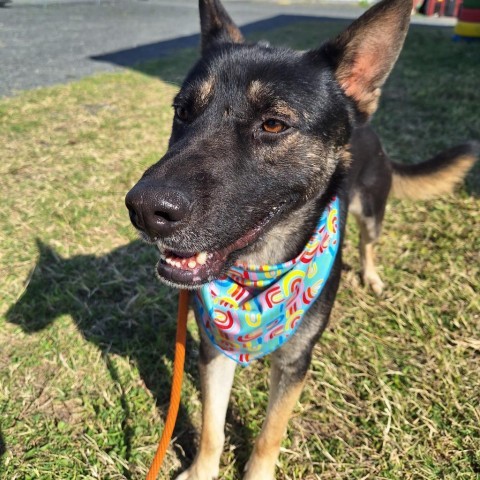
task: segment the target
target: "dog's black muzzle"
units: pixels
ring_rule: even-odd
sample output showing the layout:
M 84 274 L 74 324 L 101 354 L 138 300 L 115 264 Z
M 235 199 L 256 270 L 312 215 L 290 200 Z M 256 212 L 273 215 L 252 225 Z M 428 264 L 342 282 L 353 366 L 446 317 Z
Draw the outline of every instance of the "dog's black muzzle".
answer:
M 191 202 L 184 193 L 177 189 L 162 185 L 158 180 L 146 178 L 139 181 L 126 195 L 125 202 L 129 212 L 131 222 L 136 228 L 149 236 L 152 241 L 167 237 L 173 233 L 184 224 L 191 210 Z

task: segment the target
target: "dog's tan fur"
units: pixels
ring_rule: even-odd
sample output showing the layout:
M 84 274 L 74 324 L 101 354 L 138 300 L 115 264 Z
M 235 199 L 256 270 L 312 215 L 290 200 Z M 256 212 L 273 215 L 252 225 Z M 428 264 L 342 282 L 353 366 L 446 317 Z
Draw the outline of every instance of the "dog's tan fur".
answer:
M 209 100 L 213 94 L 214 90 L 214 84 L 215 82 L 213 76 L 208 78 L 202 83 L 198 89 L 198 94 L 197 99 L 199 108 L 203 108 L 206 104 L 207 105 Z
M 446 194 L 451 194 L 456 186 L 460 183 L 476 161 L 475 155 L 465 155 L 457 157 L 455 162 L 444 169 L 432 174 L 414 176 L 405 176 L 394 172 L 391 193 L 393 197 L 401 199 L 426 200 Z
M 204 408 L 202 412 L 202 429 L 198 453 L 192 467 L 179 476 L 177 480 L 193 478 L 203 479 L 214 478 L 218 475 L 220 458 L 223 450 L 224 442 L 224 430 L 225 418 L 236 365 L 232 360 L 218 353 L 216 357 L 206 364 L 200 364 L 200 374 Z
M 273 364 L 271 375 L 271 386 L 269 401 L 266 418 L 263 425 L 262 430 L 255 444 L 254 450 L 246 467 L 246 473 L 245 480 L 273 480 L 276 460 L 280 450 L 282 440 L 286 430 L 289 419 L 303 388 L 304 381 L 300 381 L 294 385 L 289 385 L 287 389 L 282 385 L 281 372 Z

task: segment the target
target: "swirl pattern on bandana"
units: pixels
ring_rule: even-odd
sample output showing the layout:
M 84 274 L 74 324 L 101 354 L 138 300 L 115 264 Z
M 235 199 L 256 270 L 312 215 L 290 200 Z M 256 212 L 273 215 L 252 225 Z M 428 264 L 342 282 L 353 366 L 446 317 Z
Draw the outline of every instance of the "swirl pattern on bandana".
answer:
M 288 340 L 298 328 L 305 314 L 320 294 L 332 268 L 340 242 L 340 234 L 338 225 L 340 208 L 338 198 L 334 198 L 325 209 L 313 234 L 303 250 L 296 258 L 282 264 L 258 266 L 237 262 L 228 270 L 227 275 L 201 287 L 193 297 L 199 312 L 202 325 L 208 337 L 220 351 L 245 367 L 253 360 L 273 352 Z

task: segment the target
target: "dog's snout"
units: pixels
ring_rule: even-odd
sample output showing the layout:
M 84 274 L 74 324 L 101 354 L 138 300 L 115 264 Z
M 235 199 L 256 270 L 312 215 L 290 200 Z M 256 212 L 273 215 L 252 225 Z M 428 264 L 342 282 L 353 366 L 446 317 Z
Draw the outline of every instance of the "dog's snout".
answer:
M 190 210 L 190 202 L 183 192 L 175 189 L 163 187 L 153 182 L 147 181 L 141 181 L 132 188 L 126 197 L 125 202 L 129 212 L 131 222 L 136 228 L 145 232 L 151 239 L 155 239 L 167 236 L 177 229 L 185 219 Z

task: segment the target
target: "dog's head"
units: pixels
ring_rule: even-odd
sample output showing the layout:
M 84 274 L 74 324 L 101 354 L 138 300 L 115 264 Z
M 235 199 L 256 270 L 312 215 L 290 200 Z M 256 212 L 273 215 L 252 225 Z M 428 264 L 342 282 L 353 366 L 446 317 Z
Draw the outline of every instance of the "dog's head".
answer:
M 332 177 L 338 169 L 345 167 L 345 152 L 352 130 L 358 122 L 366 121 L 376 109 L 381 88 L 398 56 L 407 31 L 412 0 L 384 0 L 373 7 L 335 39 L 314 50 L 299 52 L 262 43 L 245 44 L 241 33 L 218 0 L 200 0 L 202 56 L 189 74 L 174 101 L 175 114 L 168 152 L 160 161 L 148 169 L 125 198 L 132 222 L 146 240 L 158 245 L 162 253 L 157 269 L 160 279 L 175 286 L 187 288 L 197 286 L 218 277 L 241 252 L 251 252 L 258 248 L 259 240 L 285 219 L 326 193 Z

